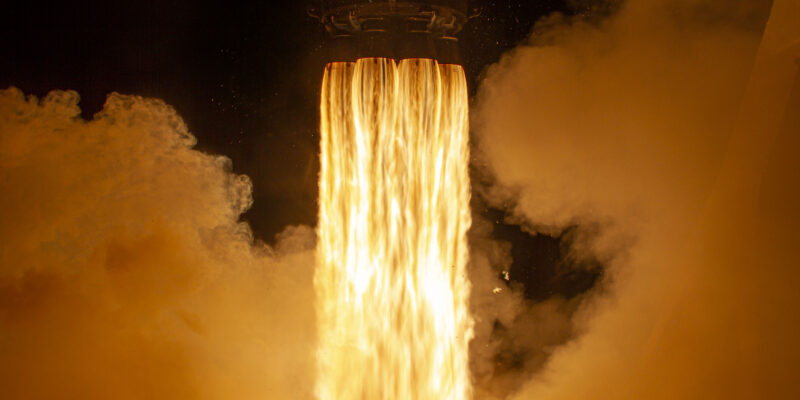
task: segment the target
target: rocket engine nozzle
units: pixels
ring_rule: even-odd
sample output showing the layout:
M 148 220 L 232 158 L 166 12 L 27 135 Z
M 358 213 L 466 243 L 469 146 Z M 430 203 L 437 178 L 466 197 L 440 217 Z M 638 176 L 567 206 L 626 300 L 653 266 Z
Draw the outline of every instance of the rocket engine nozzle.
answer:
M 321 0 L 309 9 L 309 14 L 319 19 L 333 38 L 329 46 L 331 58 L 337 61 L 349 61 L 366 57 L 382 57 L 398 59 L 409 58 L 433 58 L 441 63 L 461 64 L 457 35 L 471 16 L 467 0 L 398 1 L 346 0 Z

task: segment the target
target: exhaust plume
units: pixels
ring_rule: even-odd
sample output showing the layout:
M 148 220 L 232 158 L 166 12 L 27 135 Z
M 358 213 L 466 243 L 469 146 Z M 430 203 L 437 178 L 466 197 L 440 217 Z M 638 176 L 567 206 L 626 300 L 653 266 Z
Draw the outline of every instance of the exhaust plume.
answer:
M 572 250 L 576 257 L 589 256 L 602 260 L 609 271 L 603 284 L 606 295 L 587 297 L 573 321 L 585 334 L 554 351 L 546 366 L 513 398 L 522 399 L 621 399 L 796 398 L 800 392 L 793 370 L 800 358 L 800 347 L 796 344 L 799 273 L 797 267 L 798 190 L 796 172 L 798 96 L 796 63 L 799 13 L 796 1 L 776 1 L 762 39 L 771 2 L 741 1 L 660 0 L 623 2 L 614 15 L 599 22 L 553 16 L 538 24 L 532 38 L 487 71 L 474 110 L 479 153 L 498 179 L 492 198 L 499 204 L 512 201 L 514 217 L 533 232 L 557 233 L 576 225 L 580 239 Z
M 461 66 L 441 64 L 431 59 L 407 59 L 365 58 L 353 63 L 330 63 L 326 69 L 321 95 L 321 168 L 320 177 L 319 260 L 315 275 L 319 335 L 317 397 L 326 400 L 365 399 L 463 400 L 471 397 L 467 355 L 473 327 L 467 306 L 469 287 L 466 275 L 467 251 L 466 233 L 470 225 L 469 200 L 467 102 L 466 80 Z

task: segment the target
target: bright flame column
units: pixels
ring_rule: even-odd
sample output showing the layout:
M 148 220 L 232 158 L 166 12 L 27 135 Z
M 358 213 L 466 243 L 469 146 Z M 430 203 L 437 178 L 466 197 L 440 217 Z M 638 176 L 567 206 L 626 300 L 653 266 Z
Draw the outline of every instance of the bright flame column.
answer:
M 465 233 L 470 226 L 468 162 L 468 108 L 465 78 L 461 66 L 441 65 L 429 59 L 394 60 L 374 58 L 350 63 L 332 63 L 326 68 L 321 97 L 321 160 L 317 267 L 314 279 L 316 289 L 319 337 L 316 395 L 323 400 L 393 399 L 400 400 L 431 399 L 469 399 L 471 394 L 468 367 L 468 344 L 472 334 L 472 321 L 468 312 L 469 285 L 465 271 L 468 253 Z

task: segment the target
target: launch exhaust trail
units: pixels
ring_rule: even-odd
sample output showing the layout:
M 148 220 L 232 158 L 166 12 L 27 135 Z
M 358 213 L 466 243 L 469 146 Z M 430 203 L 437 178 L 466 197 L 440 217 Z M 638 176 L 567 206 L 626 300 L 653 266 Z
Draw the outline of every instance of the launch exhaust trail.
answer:
M 467 259 L 466 231 L 470 225 L 467 132 L 467 97 L 462 67 L 440 64 L 430 59 L 394 61 L 386 59 L 363 59 L 355 63 L 335 63 L 327 66 L 322 97 L 322 137 L 320 190 L 319 261 L 314 281 L 318 297 L 319 363 L 317 394 L 322 399 L 469 399 L 469 385 L 467 355 L 472 323 L 467 310 L 469 285 L 464 273 Z
M 440 43 L 455 43 L 449 35 L 463 23 L 464 14 L 446 7 L 392 1 L 330 7 L 320 9 L 321 17 L 341 50 L 342 42 L 352 49 L 326 67 L 321 94 L 321 166 L 319 189 L 318 261 L 314 281 L 317 298 L 318 343 L 316 396 L 323 400 L 365 399 L 458 400 L 471 398 L 468 362 L 468 345 L 472 335 L 472 320 L 468 311 L 469 284 L 466 276 L 467 250 L 466 233 L 470 225 L 468 161 L 468 104 L 466 82 L 462 66 L 441 62 L 454 53 Z

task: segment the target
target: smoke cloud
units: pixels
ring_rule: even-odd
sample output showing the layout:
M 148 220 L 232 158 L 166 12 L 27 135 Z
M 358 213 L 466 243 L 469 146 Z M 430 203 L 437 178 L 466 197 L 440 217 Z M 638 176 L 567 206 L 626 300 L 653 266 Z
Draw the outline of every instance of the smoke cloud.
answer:
M 571 258 L 599 260 L 608 269 L 598 290 L 570 299 L 554 297 L 533 304 L 500 277 L 511 262 L 508 245 L 492 239 L 489 223 L 476 217 L 470 236 L 472 299 L 477 324 L 470 354 L 477 398 L 553 399 L 800 398 L 794 367 L 800 362 L 798 313 L 800 198 L 797 175 L 799 83 L 784 85 L 779 78 L 798 70 L 770 70 L 770 61 L 782 61 L 790 32 L 761 37 L 771 4 L 767 1 L 658 0 L 603 4 L 581 0 L 575 6 L 604 15 L 599 20 L 550 16 L 538 24 L 530 39 L 486 72 L 473 112 L 477 154 L 498 180 L 487 192 L 496 206 L 514 203 L 512 219 L 530 231 L 554 234 L 571 231 Z M 232 173 L 230 160 L 192 150 L 195 141 L 173 109 L 156 100 L 112 94 L 101 112 L 88 122 L 80 118 L 77 93 L 57 91 L 40 100 L 12 88 L 0 91 L 0 385 L 4 397 L 36 399 L 239 398 L 298 399 L 311 398 L 314 342 L 312 277 L 314 234 L 310 227 L 288 227 L 273 246 L 255 242 L 240 216 L 251 204 L 249 179 Z M 791 0 L 775 0 L 789 22 L 800 20 Z
M 572 321 L 584 334 L 555 350 L 544 368 L 517 393 L 514 399 L 709 399 L 798 398 L 800 386 L 793 372 L 800 356 L 796 338 L 800 322 L 795 309 L 800 302 L 797 247 L 799 219 L 796 152 L 798 147 L 798 89 L 789 97 L 798 67 L 788 53 L 789 39 L 798 40 L 798 6 L 790 1 L 776 1 L 766 36 L 761 41 L 771 2 L 746 1 L 657 0 L 624 2 L 611 17 L 600 20 L 552 16 L 539 23 L 530 39 L 487 71 L 473 112 L 479 152 L 499 181 L 491 194 L 495 204 L 514 203 L 514 218 L 533 232 L 557 233 L 576 225 L 580 239 L 571 250 L 576 257 L 598 257 L 608 268 L 603 295 L 586 297 Z M 545 326 L 562 324 L 563 313 L 556 310 L 538 321 Z
M 111 94 L 101 112 L 88 122 L 79 117 L 78 94 L 56 90 L 40 100 L 12 88 L 0 92 L 0 372 L 3 397 L 13 399 L 92 399 L 193 398 L 202 399 L 309 398 L 312 385 L 314 329 L 311 285 L 314 233 L 309 227 L 289 227 L 280 236 L 275 247 L 254 243 L 248 226 L 237 219 L 251 204 L 249 179 L 232 173 L 229 159 L 192 150 L 195 140 L 174 110 L 157 100 Z

